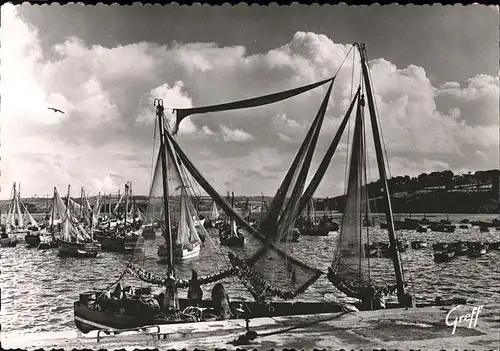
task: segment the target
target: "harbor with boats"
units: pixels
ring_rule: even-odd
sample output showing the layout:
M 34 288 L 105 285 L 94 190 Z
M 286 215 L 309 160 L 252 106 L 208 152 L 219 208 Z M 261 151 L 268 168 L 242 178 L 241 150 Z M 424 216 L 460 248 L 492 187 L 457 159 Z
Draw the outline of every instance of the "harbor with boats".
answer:
M 96 80 L 85 83 L 83 89 L 96 93 L 83 104 L 90 111 L 98 101 L 97 114 L 110 127 L 100 130 L 92 120 L 73 129 L 67 145 L 80 142 L 77 134 L 87 135 L 88 142 L 105 134 L 107 147 L 88 149 L 114 159 L 101 182 L 103 164 L 80 161 L 80 155 L 70 155 L 73 168 L 58 161 L 50 171 L 65 169 L 65 175 L 31 180 L 21 171 L 11 174 L 0 205 L 0 235 L 2 348 L 187 348 L 301 348 L 305 349 L 340 348 L 494 348 L 500 331 L 498 262 L 500 258 L 500 169 L 456 174 L 449 170 L 410 176 L 393 175 L 405 168 L 416 174 L 419 164 L 400 161 L 407 151 L 387 152 L 397 142 L 393 115 L 387 113 L 387 105 L 399 101 L 398 111 L 413 112 L 404 99 L 397 99 L 378 74 L 385 61 L 369 59 L 366 44 L 352 41 L 336 53 L 335 64 L 299 80 L 281 81 L 283 54 L 297 49 L 292 44 L 271 52 L 269 57 L 280 59 L 259 73 L 269 77 L 244 94 L 218 89 L 209 74 L 213 67 L 190 50 L 202 47 L 213 53 L 221 48 L 196 44 L 178 55 L 187 70 L 199 70 L 198 81 L 176 81 L 176 70 L 168 68 L 168 79 L 176 82 L 173 88 L 166 84 L 151 90 L 140 84 L 133 87 L 143 90 L 136 112 L 130 107 L 136 103 L 118 99 L 106 105 L 97 96 L 103 87 Z M 246 133 L 238 123 L 252 125 L 255 110 L 267 116 L 274 105 L 283 107 L 272 119 L 279 133 L 265 140 Z M 187 91 L 200 82 L 215 85 L 203 91 L 203 98 L 191 98 Z M 48 107 L 68 129 L 65 108 Z M 82 56 L 77 41 L 66 48 L 77 62 Z M 224 144 L 217 162 L 210 158 L 214 141 Z M 85 120 L 67 103 L 68 115 L 78 124 Z M 410 76 L 427 77 L 410 65 L 401 82 Z M 253 162 L 246 158 L 261 141 L 264 146 Z M 153 68 L 164 72 L 145 58 L 145 68 L 132 81 Z M 133 111 L 137 119 L 119 118 L 120 109 Z M 292 102 L 304 109 L 285 113 L 284 105 Z M 329 38 L 324 36 L 304 46 L 311 50 Z M 318 52 L 313 61 L 318 65 L 331 60 Z M 26 188 L 43 192 L 46 196 L 27 196 Z M 449 164 L 436 162 L 421 169 L 442 168 Z M 274 158 L 269 145 L 281 141 Z M 91 48 L 102 55 L 106 50 L 98 46 Z M 65 104 L 66 100 L 56 94 L 51 97 Z M 292 119 L 294 113 L 301 115 L 300 123 Z M 311 34 L 298 32 L 294 40 Z M 110 148 L 113 138 L 121 147 Z M 63 49 L 57 45 L 55 51 L 62 56 Z M 191 67 L 186 61 L 196 56 Z M 207 123 L 196 127 L 194 121 Z

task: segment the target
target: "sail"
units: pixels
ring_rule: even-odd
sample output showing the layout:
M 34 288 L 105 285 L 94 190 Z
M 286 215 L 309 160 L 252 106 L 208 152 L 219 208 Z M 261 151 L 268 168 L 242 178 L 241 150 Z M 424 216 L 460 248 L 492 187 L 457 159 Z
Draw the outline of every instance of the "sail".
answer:
M 212 209 L 210 217 L 211 220 L 215 220 L 219 218 L 220 215 L 218 209 L 217 210 L 217 205 L 214 201 L 213 204 Z
M 357 292 L 369 285 L 369 270 L 368 261 L 365 256 L 365 250 L 363 244 L 367 242 L 366 231 L 363 230 L 364 211 L 366 210 L 366 198 L 364 182 L 365 180 L 365 155 L 363 121 L 363 115 L 362 110 L 363 100 L 361 100 L 357 108 L 356 118 L 348 177 L 345 208 L 341 223 L 342 223 L 338 241 L 338 245 L 332 265 L 333 270 L 336 274 L 337 278 L 345 284 L 354 292 L 352 297 L 358 297 Z
M 114 208 L 112 212 L 115 215 L 117 215 L 119 207 L 124 198 L 124 194 L 123 196 L 122 194 L 119 200 Z
M 197 227 L 194 219 L 199 217 L 192 201 L 192 190 L 187 184 L 186 180 L 183 176 L 182 166 L 179 162 L 175 152 L 167 138 L 164 149 L 166 157 L 166 184 L 168 189 L 169 213 L 169 220 L 171 224 L 172 235 L 174 242 L 185 245 L 200 242 L 199 231 L 205 229 Z M 158 156 L 147 205 L 145 217 L 149 223 L 153 223 L 157 222 L 164 223 L 164 206 L 163 183 L 164 177 L 161 164 L 160 153 Z M 165 230 L 165 240 L 169 234 Z
M 353 109 L 360 95 L 360 88 L 359 88 L 353 99 L 341 123 L 337 132 L 334 137 L 317 170 L 305 191 L 300 201 L 298 213 L 302 213 L 317 189 L 327 170 L 335 153 L 337 147 L 340 141 L 348 122 L 351 115 Z
M 175 109 L 176 113 L 176 123 L 173 132 L 174 136 L 177 132 L 180 124 L 183 119 L 190 115 L 197 114 L 201 114 L 210 112 L 225 111 L 255 107 L 269 104 L 281 101 L 303 93 L 318 87 L 334 80 L 335 76 L 319 82 L 307 85 L 293 89 L 280 92 L 243 100 L 233 102 L 214 105 L 200 107 L 181 109 Z
M 27 209 L 27 208 L 24 203 L 22 204 L 24 209 L 25 215 L 27 218 L 31 226 L 37 226 L 38 224 L 37 222 L 31 214 Z
M 81 223 L 77 223 L 72 217 L 70 213 L 70 207 L 65 205 L 64 202 L 59 195 L 55 188 L 54 195 L 54 209 L 55 215 L 61 219 L 61 229 L 60 238 L 65 241 L 71 242 L 73 238 L 77 242 L 81 242 L 87 239 L 91 239 L 90 235 L 83 227 Z M 67 202 L 70 203 L 71 199 Z
M 93 225 L 97 224 L 98 223 L 98 219 L 101 212 L 102 206 L 101 194 L 99 193 L 98 197 L 97 198 L 96 203 L 93 208 L 92 211 L 92 221 Z
M 193 219 L 194 214 L 189 207 L 190 206 L 186 203 L 190 200 L 187 194 L 186 188 L 181 189 L 180 210 L 180 214 L 177 239 L 177 243 L 186 246 L 197 242 L 201 242 Z

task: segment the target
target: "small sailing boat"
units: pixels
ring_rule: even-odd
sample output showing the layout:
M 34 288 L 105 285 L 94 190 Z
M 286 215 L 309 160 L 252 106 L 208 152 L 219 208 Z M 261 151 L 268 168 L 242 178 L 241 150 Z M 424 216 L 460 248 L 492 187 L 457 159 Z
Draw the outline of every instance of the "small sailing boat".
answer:
M 328 228 L 326 223 L 322 223 L 318 224 L 316 222 L 316 215 L 315 204 L 313 199 L 311 199 L 307 207 L 307 216 L 305 219 L 301 218 L 296 222 L 297 227 L 301 235 L 308 236 L 328 236 L 331 228 Z M 338 230 L 338 224 L 335 228 L 335 231 Z
M 210 213 L 210 215 L 208 219 L 205 223 L 204 225 L 206 229 L 209 229 L 216 228 L 223 223 L 223 220 L 222 220 L 218 210 L 217 205 L 214 201 L 212 204 L 212 209 Z
M 61 224 L 61 231 L 60 236 L 57 240 L 59 252 L 60 256 L 89 257 L 96 257 L 101 251 L 101 244 L 94 240 L 93 236 L 84 227 L 82 223 L 77 221 L 70 213 L 70 186 L 68 186 L 68 191 L 67 200 L 65 206 L 55 187 L 54 189 L 54 195 L 56 210 L 62 219 Z
M 230 247 L 244 247 L 244 236 L 239 230 L 237 226 L 235 221 L 231 218 L 228 219 L 230 220 L 220 227 L 219 228 L 219 239 L 221 244 Z M 234 209 L 234 192 L 232 192 L 231 201 L 231 205 Z
M 24 206 L 21 201 L 20 192 L 20 188 L 18 192 L 16 187 L 16 183 L 14 183 L 13 186 L 6 219 L 6 236 L 2 241 L 2 245 L 9 246 L 15 246 L 14 242 L 21 242 L 25 240 L 25 236 L 28 232 L 27 224 L 25 223 L 25 219 L 22 213 L 22 207 L 24 207 L 26 212 L 28 211 Z M 33 220 L 34 221 L 33 217 L 28 213 L 27 213 Z M 7 242 L 7 236 L 9 239 Z

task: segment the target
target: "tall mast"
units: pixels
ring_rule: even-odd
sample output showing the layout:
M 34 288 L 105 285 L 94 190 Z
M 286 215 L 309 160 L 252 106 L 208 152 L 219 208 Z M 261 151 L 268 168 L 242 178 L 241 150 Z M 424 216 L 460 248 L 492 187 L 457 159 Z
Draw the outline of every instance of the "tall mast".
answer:
M 52 207 L 51 224 L 51 231 L 53 235 L 54 233 L 54 225 L 55 207 L 55 203 L 56 187 L 54 187 L 53 196 Z
M 395 271 L 398 296 L 402 296 L 406 293 L 405 289 L 400 255 L 396 241 L 394 224 L 393 219 L 393 215 L 390 197 L 387 180 L 387 176 L 385 166 L 384 157 L 382 149 L 381 140 L 378 124 L 368 68 L 366 60 L 366 50 L 364 44 L 356 44 L 360 53 L 362 68 L 362 72 L 365 83 L 369 110 L 371 119 L 378 167 L 380 179 L 383 187 L 383 196 L 387 203 L 386 214 L 386 219 L 388 227 L 388 233 L 391 246 L 393 263 Z
M 112 214 L 111 206 L 111 201 L 112 203 L 111 199 L 112 195 L 110 192 L 109 196 L 108 207 L 108 217 L 109 217 L 108 219 L 110 222 L 111 218 L 111 212 Z
M 166 147 L 166 142 L 164 126 L 163 120 L 164 108 L 162 102 L 158 101 L 156 108 L 157 115 L 159 128 L 160 132 L 160 153 L 162 170 L 163 196 L 164 213 L 165 231 L 164 235 L 168 249 L 169 253 L 169 259 L 168 263 L 169 273 L 173 273 L 173 249 L 172 236 L 170 222 L 170 214 L 168 200 L 169 192 L 168 185 L 167 170 Z
M 80 211 L 80 215 L 83 220 L 85 215 L 84 206 L 84 189 L 85 188 L 81 187 L 80 204 L 81 204 Z
M 264 205 L 264 195 L 265 194 L 261 193 L 261 212 L 260 221 L 261 223 L 263 219 Z
M 128 181 L 125 185 L 125 203 L 124 220 L 124 228 L 126 232 L 127 221 L 128 203 L 129 186 Z

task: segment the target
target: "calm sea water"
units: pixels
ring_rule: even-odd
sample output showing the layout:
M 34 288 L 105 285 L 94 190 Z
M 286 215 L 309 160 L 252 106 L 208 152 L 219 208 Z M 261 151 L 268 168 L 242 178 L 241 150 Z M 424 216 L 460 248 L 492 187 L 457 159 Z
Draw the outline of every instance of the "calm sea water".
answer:
M 4 332 L 21 332 L 54 331 L 74 328 L 73 315 L 73 302 L 78 299 L 79 293 L 93 289 L 103 289 L 117 280 L 130 260 L 138 258 L 132 255 L 104 252 L 96 259 L 58 258 L 57 249 L 43 251 L 26 247 L 21 244 L 14 248 L 1 248 L 1 325 Z M 432 301 L 436 295 L 444 298 L 465 297 L 470 303 L 485 304 L 496 301 L 500 285 L 498 266 L 500 252 L 492 251 L 477 259 L 458 257 L 450 262 L 437 264 L 433 262 L 432 249 L 430 245 L 426 250 L 409 250 L 402 255 L 411 292 L 415 294 L 419 301 Z M 310 265 L 325 271 L 333 258 L 337 233 L 326 237 L 301 237 L 300 242 L 289 244 L 294 256 Z M 215 231 L 203 247 L 199 257 L 178 267 L 180 277 L 188 279 L 192 268 L 198 269 L 200 275 L 215 273 L 227 267 L 224 261 L 227 256 L 227 249 L 219 246 Z M 432 233 L 421 234 L 410 231 L 402 231 L 405 240 L 427 240 L 430 244 L 436 241 L 480 240 L 487 242 L 500 240 L 498 231 L 491 227 L 489 233 L 480 233 L 478 228 L 459 229 L 454 233 Z M 322 300 L 337 301 L 345 299 L 326 278 L 321 277 L 298 300 Z M 371 259 L 373 280 L 382 281 L 393 276 L 392 261 L 385 259 Z M 150 241 L 147 246 L 150 254 L 143 262 L 147 269 L 159 274 L 164 272 L 165 266 L 158 263 L 156 257 L 156 244 Z M 224 283 L 232 298 L 243 298 L 251 301 L 250 296 L 235 278 L 227 278 Z M 462 219 L 491 221 L 495 215 L 449 215 L 450 220 L 456 224 Z M 243 256 L 256 250 L 256 243 L 249 238 L 246 247 L 237 252 Z M 385 231 L 373 228 L 372 239 L 387 241 Z M 145 284 L 127 276 L 124 283 L 137 287 Z M 444 219 L 447 215 L 428 215 L 434 220 Z M 210 295 L 211 286 L 206 286 L 204 292 L 206 297 Z M 180 295 L 184 296 L 186 292 L 181 290 Z

